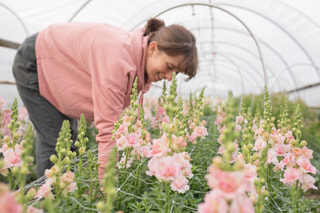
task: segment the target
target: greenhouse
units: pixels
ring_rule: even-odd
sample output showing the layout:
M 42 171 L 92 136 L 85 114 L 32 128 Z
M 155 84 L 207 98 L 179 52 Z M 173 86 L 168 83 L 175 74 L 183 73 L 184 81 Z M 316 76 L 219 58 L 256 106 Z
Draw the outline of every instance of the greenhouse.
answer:
M 0 0 L 0 138 L 0 213 L 38 212 L 190 212 L 207 213 L 288 212 L 293 213 L 320 212 L 320 2 L 315 0 L 197 0 L 122 0 L 116 1 L 90 0 L 38 1 Z

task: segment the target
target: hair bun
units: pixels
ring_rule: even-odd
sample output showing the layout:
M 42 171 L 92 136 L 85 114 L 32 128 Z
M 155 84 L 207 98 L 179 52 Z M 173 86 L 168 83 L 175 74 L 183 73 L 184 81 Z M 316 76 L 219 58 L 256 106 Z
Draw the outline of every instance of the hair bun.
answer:
M 144 36 L 146 36 L 153 32 L 157 31 L 161 28 L 165 26 L 165 22 L 162 20 L 154 18 L 152 18 L 148 20 L 146 25 L 145 27 L 145 31 Z

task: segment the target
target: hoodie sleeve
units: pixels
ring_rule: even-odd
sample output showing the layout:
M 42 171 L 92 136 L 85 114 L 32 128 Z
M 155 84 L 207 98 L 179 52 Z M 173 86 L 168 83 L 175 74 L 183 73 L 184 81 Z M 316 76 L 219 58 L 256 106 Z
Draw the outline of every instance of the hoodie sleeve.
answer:
M 116 31 L 113 35 L 112 33 L 109 38 L 104 37 L 100 37 L 93 39 L 88 63 L 92 78 L 92 95 L 94 111 L 94 119 L 95 125 L 99 132 L 96 137 L 96 141 L 98 142 L 98 163 L 100 164 L 99 169 L 99 178 L 103 178 L 104 169 L 109 157 L 109 153 L 115 144 L 115 142 L 111 137 L 114 124 L 119 118 L 124 108 L 126 98 L 131 91 L 132 84 L 131 80 L 135 74 L 136 70 L 134 63 L 133 64 L 132 47 L 125 33 L 118 35 Z

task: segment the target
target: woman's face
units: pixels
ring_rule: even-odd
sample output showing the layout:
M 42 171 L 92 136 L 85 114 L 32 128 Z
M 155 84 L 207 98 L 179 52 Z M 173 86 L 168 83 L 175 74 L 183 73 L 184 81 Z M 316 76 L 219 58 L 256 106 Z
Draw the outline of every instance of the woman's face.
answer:
M 178 69 L 183 60 L 183 55 L 170 56 L 161 51 L 159 51 L 158 46 L 156 42 L 151 42 L 148 47 L 147 50 L 146 61 L 145 72 L 147 73 L 148 77 L 152 82 L 156 82 L 162 80 L 162 79 L 166 79 L 171 82 L 173 72 L 178 72 Z

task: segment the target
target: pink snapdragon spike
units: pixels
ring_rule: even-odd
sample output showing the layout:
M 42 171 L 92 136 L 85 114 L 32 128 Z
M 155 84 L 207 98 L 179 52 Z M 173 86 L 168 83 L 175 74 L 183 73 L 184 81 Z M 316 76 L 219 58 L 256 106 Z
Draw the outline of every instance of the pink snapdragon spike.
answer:
M 132 163 L 134 159 L 133 157 L 129 157 L 129 159 L 126 159 L 126 158 L 125 154 L 123 154 L 120 160 L 117 164 L 117 168 L 121 169 L 126 168 L 130 168 Z
M 242 195 L 236 197 L 231 204 L 229 212 L 236 213 L 254 213 L 254 207 L 252 203 L 252 202 L 246 194 L 242 194 Z
M 160 127 L 159 124 L 160 126 L 162 122 L 169 123 L 169 117 L 166 113 L 165 109 L 161 106 L 158 106 L 158 108 L 155 118 L 154 117 L 155 122 L 154 126 L 156 129 Z
M 204 139 L 208 134 L 206 127 L 202 126 L 191 126 L 191 125 L 195 123 L 190 124 L 190 129 L 193 129 L 193 133 L 192 131 L 191 136 L 188 132 L 186 136 L 188 138 L 190 143 L 196 144 L 196 139 Z
M 313 150 L 309 149 L 308 148 L 304 146 L 301 150 L 302 151 L 302 155 L 309 158 L 310 160 L 313 156 L 312 157 L 313 154 Z
M 152 146 L 151 155 L 157 157 L 166 156 L 171 150 L 168 145 L 168 139 L 166 135 L 162 135 L 161 138 L 157 139 L 154 139 L 152 142 Z
M 124 115 L 121 119 L 122 122 L 116 131 L 113 135 L 115 138 L 118 151 L 125 151 L 125 152 L 120 160 L 117 165 L 118 168 L 129 168 L 134 158 L 140 159 L 142 157 L 151 157 L 151 136 L 148 131 L 143 139 L 142 136 L 142 129 L 143 125 L 139 119 L 132 125 L 132 120 L 128 115 Z M 129 153 L 129 156 L 125 156 Z
M 3 111 L 6 103 L 3 97 L 0 97 L 0 111 Z
M 130 134 L 126 136 L 126 140 L 128 144 L 129 147 L 133 147 L 139 143 L 139 139 L 141 135 L 141 132 L 140 134 L 138 133 L 130 133 Z
M 41 185 L 35 197 L 36 198 L 44 198 L 50 196 L 52 196 L 52 191 L 51 193 L 52 189 L 51 184 L 52 181 L 47 181 L 42 185 Z
M 11 136 L 11 132 L 9 128 L 8 127 L 9 123 L 10 125 L 11 118 L 10 116 L 12 111 L 11 110 L 10 108 L 9 110 L 5 110 L 1 113 L 3 113 L 2 116 L 2 121 L 0 121 L 1 122 L 3 122 L 3 126 L 0 132 L 1 132 L 2 135 L 6 135 Z
M 282 161 L 285 166 L 289 167 L 293 167 L 297 164 L 296 163 L 295 157 L 293 153 L 287 153 Z M 276 154 L 279 155 L 279 153 Z
M 148 171 L 145 173 L 150 176 L 155 176 L 160 182 L 164 181 L 170 183 L 171 189 L 180 193 L 184 193 L 185 191 L 189 190 L 188 182 L 188 178 L 193 178 L 192 169 L 191 171 L 192 166 L 189 161 L 189 156 L 184 153 L 175 153 L 171 156 L 161 156 L 159 157 L 153 156 L 148 163 Z
M 206 194 L 204 198 L 204 203 L 199 204 L 197 213 L 228 213 L 229 211 L 229 207 L 227 202 L 224 198 L 221 191 L 217 191 L 217 190 L 215 191 L 211 191 Z
M 222 124 L 223 118 L 224 117 L 221 116 L 217 117 L 216 122 L 215 120 L 214 124 L 219 126 L 220 125 Z
M 74 173 L 70 171 L 67 171 L 67 172 L 63 174 L 61 178 L 59 180 L 60 187 L 63 188 L 63 192 L 62 194 L 66 195 L 67 193 L 75 191 L 77 189 L 77 185 L 75 181 L 74 183 Z
M 267 157 L 267 161 L 265 162 L 269 163 L 278 164 L 279 162 L 277 157 L 278 155 L 276 151 L 277 150 L 275 150 L 271 148 L 269 150 L 268 148 Z
M 55 173 L 56 168 L 54 165 L 50 170 L 48 169 L 45 170 L 45 174 L 47 178 L 46 182 L 40 187 L 35 198 L 53 197 L 52 196 L 54 195 L 50 192 L 52 191 L 52 187 L 55 183 L 57 179 Z M 62 175 L 59 180 L 59 188 L 62 189 L 62 194 L 65 195 L 70 192 L 74 192 L 77 188 L 77 185 L 75 181 L 74 183 L 74 173 L 70 171 L 68 171 L 63 174 Z
M 265 142 L 263 138 L 259 137 L 258 137 L 255 142 L 255 144 L 252 150 L 255 151 L 261 152 L 267 145 L 267 144 L 266 140 Z
M 6 144 L 8 143 L 3 143 L 2 146 L 2 148 L 0 148 L 0 153 L 2 153 L 6 152 L 9 148 L 10 147 Z M 4 136 L 7 137 L 9 136 Z
M 278 156 L 285 156 L 290 150 L 291 149 L 289 144 L 278 143 L 276 144 L 272 147 L 276 152 L 277 152 Z
M 283 133 L 280 129 L 272 128 L 271 134 L 269 136 L 265 136 L 268 135 L 262 128 L 256 130 L 256 134 L 257 138 L 255 146 L 252 150 L 259 151 L 263 150 L 262 146 L 265 144 L 260 140 L 263 138 L 269 138 L 268 143 L 272 145 L 268 150 L 267 155 L 267 159 L 266 164 L 274 164 L 273 171 L 284 171 L 283 178 L 279 179 L 282 183 L 293 186 L 297 184 L 305 191 L 309 189 L 314 189 L 318 188 L 314 184 L 314 178 L 310 174 L 316 174 L 316 168 L 312 165 L 310 160 L 312 157 L 313 151 L 305 147 L 300 148 L 293 145 L 296 141 L 291 131 L 287 131 Z
M 283 183 L 291 185 L 294 185 L 296 182 L 297 181 L 301 179 L 303 175 L 299 169 L 291 167 L 290 167 L 286 169 L 284 173 L 284 178 L 280 180 L 283 182 Z
M 5 166 L 1 169 L 4 169 L 9 168 L 17 166 L 18 167 L 22 165 L 21 155 L 22 151 L 22 144 L 21 146 L 18 144 L 15 145 L 15 149 L 11 148 L 7 148 L 9 147 L 4 143 L 2 148 L 1 151 L 3 153 Z
M 119 135 L 119 138 L 116 139 L 116 143 L 118 150 L 124 150 L 129 147 L 126 139 L 126 136 L 122 135 Z
M 65 173 L 64 173 L 60 179 L 60 181 L 66 184 L 71 184 L 74 180 L 74 173 L 70 171 L 69 171 Z
M 300 181 L 302 185 L 301 184 L 301 189 L 305 192 L 309 189 L 313 189 L 317 190 L 317 187 L 313 184 L 315 184 L 315 178 L 308 174 L 304 174 L 301 179 Z
M 0 209 L 1 213 L 20 213 L 23 211 L 23 207 L 19 204 L 17 202 L 15 198 L 15 193 L 10 191 L 5 191 L 7 192 L 3 192 L 0 196 Z
M 254 165 L 250 164 L 246 164 L 244 168 L 244 173 L 245 177 L 251 180 L 257 179 L 257 167 Z
M 185 139 L 185 137 L 172 135 L 172 142 L 171 146 L 172 150 L 176 151 L 177 152 L 178 152 L 185 149 L 187 145 L 187 143 Z
M 126 122 L 123 122 L 120 126 L 116 133 L 115 134 L 116 138 L 118 138 L 122 136 L 123 135 L 127 135 L 128 133 L 128 126 Z
M 205 176 L 211 189 L 205 196 L 204 203 L 201 203 L 198 207 L 198 213 L 217 212 L 217 213 L 224 212 L 226 213 L 231 212 L 237 212 L 242 213 L 246 212 L 253 213 L 254 209 L 253 203 L 247 194 L 256 194 L 255 187 L 253 182 L 257 175 L 255 166 L 247 164 L 244 171 L 243 170 L 235 171 L 223 171 L 216 167 L 212 164 L 209 168 L 209 173 Z
M 187 178 L 183 176 L 180 176 L 178 177 L 170 184 L 172 191 L 176 191 L 180 193 L 183 193 L 187 191 L 188 190 L 189 190 L 188 180 Z
M 239 146 L 237 142 L 237 140 L 235 140 L 233 144 L 235 148 L 235 150 L 236 151 L 232 152 L 232 154 L 230 162 L 231 163 L 235 162 L 236 159 L 239 151 Z M 218 154 L 222 154 L 225 148 L 224 149 L 224 144 L 221 143 L 221 140 L 219 140 L 217 141 L 221 144 L 219 148 L 218 149 L 217 155 Z
M 237 116 L 236 119 L 236 124 L 242 124 L 244 121 L 244 117 L 242 116 Z
M 316 169 L 311 163 L 309 158 L 308 157 L 300 156 L 296 161 L 297 165 L 299 166 L 303 173 L 309 173 L 316 174 Z
M 220 190 L 226 198 L 231 199 L 233 199 L 236 194 L 239 193 L 244 193 L 246 188 L 244 184 L 242 184 L 246 182 L 246 180 L 243 172 L 239 171 L 233 172 L 226 172 L 216 168 L 216 167 L 212 166 L 211 165 L 209 169 L 210 173 L 205 176 L 208 182 L 209 187 L 212 189 Z
M 136 158 L 138 159 L 146 157 L 148 158 L 152 156 L 151 151 L 152 151 L 152 147 L 151 143 L 149 143 L 139 146 L 135 147 L 135 149 L 131 152 L 138 157 Z
M 45 212 L 41 209 L 36 208 L 32 206 L 28 206 L 26 212 L 27 213 L 42 213 Z
M 19 107 L 18 114 L 18 118 L 21 122 L 22 120 L 22 125 L 20 125 L 19 130 L 19 132 L 24 132 L 26 131 L 29 119 L 29 115 L 27 109 L 25 107 L 21 107 L 20 109 Z
M 71 182 L 73 183 L 68 184 L 64 189 L 62 193 L 64 195 L 65 195 L 70 192 L 74 192 L 77 188 L 77 186 L 76 182 Z

